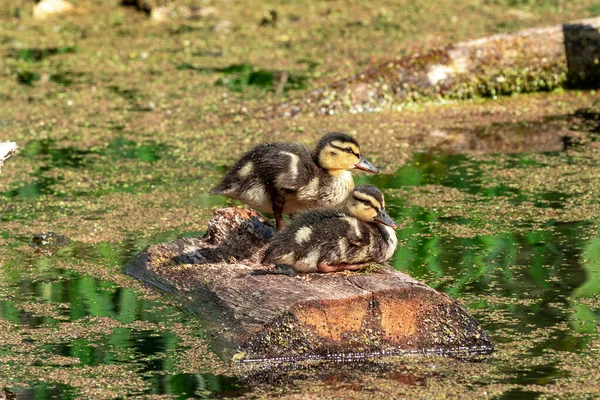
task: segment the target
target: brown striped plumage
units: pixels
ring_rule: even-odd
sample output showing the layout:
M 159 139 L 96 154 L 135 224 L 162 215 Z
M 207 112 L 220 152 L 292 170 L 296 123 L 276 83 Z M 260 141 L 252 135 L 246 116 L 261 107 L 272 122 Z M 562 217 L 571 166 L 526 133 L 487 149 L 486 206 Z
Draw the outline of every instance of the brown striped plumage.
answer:
M 391 258 L 397 246 L 397 236 L 392 228 L 398 225 L 386 214 L 383 196 L 376 187 L 368 185 L 361 185 L 355 189 L 348 198 L 345 209 L 307 211 L 300 215 L 273 237 L 263 259 L 263 263 L 272 264 L 287 264 L 299 272 L 329 272 L 347 269 L 354 270 L 369 262 L 383 263 Z
M 221 183 L 211 190 L 211 194 L 218 194 L 238 199 L 252 207 L 261 211 L 274 212 L 278 230 L 283 227 L 282 213 L 291 214 L 307 210 L 340 206 L 354 187 L 353 177 L 349 170 L 356 168 L 377 174 L 377 169 L 361 156 L 359 146 L 355 139 L 343 133 L 329 133 L 321 138 L 314 151 L 310 151 L 306 146 L 294 143 L 271 143 L 258 145 L 240 158 L 226 175 Z

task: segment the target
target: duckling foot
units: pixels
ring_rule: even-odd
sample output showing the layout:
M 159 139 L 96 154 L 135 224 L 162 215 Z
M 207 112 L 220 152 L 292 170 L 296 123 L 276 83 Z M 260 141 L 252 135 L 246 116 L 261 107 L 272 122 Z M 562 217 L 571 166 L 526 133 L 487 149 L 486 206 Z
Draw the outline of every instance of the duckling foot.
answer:
M 323 263 L 319 263 L 317 267 L 318 272 L 324 272 L 322 273 L 333 272 L 337 272 L 345 270 L 355 271 L 360 269 L 368 264 L 351 264 L 345 263 L 335 264 L 331 265 Z

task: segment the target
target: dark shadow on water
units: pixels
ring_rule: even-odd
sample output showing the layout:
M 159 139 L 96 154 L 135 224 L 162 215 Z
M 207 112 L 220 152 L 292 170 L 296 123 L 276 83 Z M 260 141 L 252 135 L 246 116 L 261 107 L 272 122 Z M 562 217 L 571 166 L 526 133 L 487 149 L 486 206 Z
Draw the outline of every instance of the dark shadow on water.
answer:
M 166 374 L 158 373 L 148 378 L 152 383 L 152 388 L 145 394 L 170 394 L 174 395 L 176 399 L 201 398 L 233 398 L 242 396 L 249 391 L 248 387 L 243 386 L 239 379 L 231 376 L 208 374 Z
M 122 364 L 128 366 L 149 385 L 143 395 L 160 394 L 173 394 L 174 398 L 207 397 L 235 397 L 247 392 L 235 377 L 210 374 L 185 374 L 171 373 L 177 355 L 174 351 L 180 341 L 179 337 L 167 329 L 158 331 L 141 329 L 126 325 L 93 333 L 98 323 L 96 318 L 101 317 L 127 324 L 139 321 L 170 324 L 174 322 L 183 323 L 188 317 L 180 311 L 162 303 L 145 300 L 133 289 L 121 287 L 111 282 L 72 271 L 53 267 L 54 261 L 69 260 L 119 267 L 148 244 L 147 240 L 141 241 L 132 238 L 120 244 L 99 243 L 93 246 L 70 241 L 65 246 L 50 253 L 38 253 L 31 247 L 3 264 L 0 274 L 5 292 L 12 293 L 9 300 L 0 300 L 0 318 L 23 327 L 54 328 L 68 322 L 76 326 L 89 327 L 90 336 L 77 334 L 62 336 L 43 344 L 34 334 L 23 342 L 36 347 L 48 355 L 70 357 L 75 360 L 73 368 L 93 367 L 111 364 Z M 37 383 L 30 388 L 14 388 L 9 390 L 17 394 L 18 398 L 45 399 L 68 399 L 80 397 L 80 392 L 67 384 Z M 41 368 L 65 366 L 55 365 L 52 357 L 40 357 L 33 365 Z M 23 309 L 21 305 L 35 303 L 41 305 L 33 310 Z M 45 312 L 56 313 L 59 319 L 46 316 Z M 1 347 L 0 357 L 7 352 L 11 348 Z M 171 240 L 182 234 L 172 234 Z
M 205 374 L 173 374 L 158 373 L 149 375 L 145 378 L 150 384 L 150 388 L 137 394 L 141 396 L 161 395 L 170 394 L 172 399 L 207 398 L 233 398 L 242 396 L 250 390 L 243 387 L 237 378 L 223 375 Z M 27 399 L 32 400 L 40 400 L 55 399 L 59 400 L 81 398 L 76 390 L 67 384 L 39 383 L 33 387 L 25 388 L 20 387 L 16 388 L 9 387 L 4 390 L 6 399 L 19 400 Z
M 504 400 L 531 400 L 539 398 L 541 394 L 540 392 L 530 391 L 518 388 L 516 389 L 512 389 L 507 391 L 500 396 L 499 399 Z
M 529 383 L 539 385 L 546 385 L 554 383 L 556 380 L 570 376 L 568 372 L 563 371 L 555 364 L 547 364 L 545 365 L 537 365 L 528 370 L 511 370 L 509 369 L 502 371 L 509 376 L 502 381 L 507 383 L 524 384 Z
M 426 362 L 435 360 L 426 357 L 420 361 L 396 359 L 392 357 L 385 360 L 369 360 L 365 359 L 352 361 L 316 360 L 306 360 L 302 362 L 271 362 L 256 364 L 237 364 L 233 366 L 237 375 L 241 377 L 241 383 L 250 388 L 259 388 L 263 391 L 275 392 L 283 388 L 292 393 L 303 393 L 306 389 L 314 386 L 322 388 L 325 395 L 335 393 L 353 392 L 367 394 L 373 390 L 373 385 L 379 384 L 404 387 L 409 391 L 411 387 L 425 386 L 429 379 L 435 380 L 444 378 L 443 374 L 437 372 L 435 367 Z

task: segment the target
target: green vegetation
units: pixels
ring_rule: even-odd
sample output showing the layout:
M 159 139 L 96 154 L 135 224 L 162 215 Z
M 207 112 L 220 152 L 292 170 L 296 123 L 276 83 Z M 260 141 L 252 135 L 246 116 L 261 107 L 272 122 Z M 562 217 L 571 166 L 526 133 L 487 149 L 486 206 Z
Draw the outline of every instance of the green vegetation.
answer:
M 292 394 L 350 398 L 359 396 L 440 398 L 559 397 L 584 398 L 598 388 L 598 327 L 599 211 L 597 92 L 555 90 L 563 76 L 554 76 L 551 71 L 513 71 L 541 78 L 532 86 L 506 87 L 490 78 L 486 87 L 490 97 L 545 89 L 548 93 L 483 100 L 477 97 L 466 103 L 415 103 L 377 113 L 263 118 L 271 105 L 302 97 L 304 91 L 322 87 L 397 57 L 491 34 L 599 15 L 597 0 L 559 1 L 472 0 L 344 2 L 236 1 L 226 4 L 203 2 L 201 7 L 216 7 L 215 13 L 157 24 L 144 13 L 112 1 L 74 1 L 78 12 L 37 22 L 30 15 L 34 2 L 0 0 L 0 140 L 17 141 L 21 152 L 7 160 L 0 176 L 0 386 L 27 398 L 111 398 L 155 395 L 166 398 L 249 395 L 264 398 Z M 125 262 L 148 244 L 201 235 L 214 208 L 235 203 L 207 194 L 236 157 L 256 143 L 273 140 L 313 143 L 323 132 L 341 130 L 356 136 L 369 158 L 385 172 L 371 179 L 357 174 L 357 183 L 373 183 L 384 190 L 392 217 L 402 222 L 398 233 L 401 245 L 393 260 L 394 266 L 459 299 L 492 335 L 498 350 L 488 364 L 470 364 L 438 359 L 425 363 L 368 366 L 288 372 L 271 385 L 256 377 L 242 382 L 210 352 L 202 334 L 202 322 L 190 318 L 164 295 L 153 292 L 121 271 Z M 49 249 L 29 246 L 34 234 L 49 231 L 69 237 L 68 243 Z

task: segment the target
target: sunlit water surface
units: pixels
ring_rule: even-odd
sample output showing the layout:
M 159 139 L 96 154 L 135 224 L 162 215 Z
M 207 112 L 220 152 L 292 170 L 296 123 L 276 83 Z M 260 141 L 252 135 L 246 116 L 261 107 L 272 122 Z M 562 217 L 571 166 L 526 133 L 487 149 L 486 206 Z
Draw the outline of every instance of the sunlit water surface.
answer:
M 480 202 L 492 201 L 499 196 L 507 197 L 510 205 L 530 202 L 532 207 L 562 208 L 569 196 L 555 191 L 524 195 L 517 189 L 501 185 L 493 186 L 483 180 L 482 168 L 525 168 L 535 163 L 525 155 L 504 157 L 482 163 L 464 156 L 430 156 L 417 153 L 412 162 L 391 175 L 357 176 L 357 183 L 373 183 L 385 191 L 390 215 L 402 224 L 397 233 L 401 244 L 392 261 L 395 267 L 460 300 L 490 334 L 498 350 L 488 362 L 488 374 L 469 381 L 469 385 L 510 384 L 504 392 L 504 398 L 537 398 L 541 387 L 568 378 L 572 372 L 561 367 L 560 358 L 583 358 L 598 353 L 590 344 L 598 342 L 598 296 L 600 292 L 600 238 L 588 236 L 598 221 L 562 223 L 548 220 L 541 229 L 537 225 L 529 230 L 527 216 L 517 221 L 510 221 L 495 234 L 466 237 L 438 232 L 446 226 L 478 227 L 482 222 L 465 217 L 452 217 L 431 207 L 412 206 L 401 194 L 424 185 L 439 185 L 477 196 Z M 200 336 L 202 327 L 175 306 L 147 300 L 137 291 L 100 278 L 60 267 L 65 260 L 98 265 L 115 274 L 121 274 L 123 265 L 148 244 L 196 235 L 201 232 L 169 232 L 147 241 L 133 237 L 123 243 L 102 243 L 91 246 L 69 241 L 68 245 L 44 255 L 27 246 L 32 238 L 15 236 L 0 229 L 0 234 L 11 243 L 3 252 L 9 256 L 0 261 L 0 318 L 31 335 L 21 334 L 22 351 L 27 353 L 32 345 L 44 352 L 27 374 L 23 375 L 14 356 L 19 346 L 14 343 L 0 343 L 0 362 L 9 373 L 7 390 L 22 399 L 78 398 L 79 389 L 43 375 L 57 364 L 55 356 L 65 357 L 72 370 L 101 365 L 126 365 L 142 382 L 134 388 L 123 388 L 123 395 L 170 394 L 174 398 L 226 396 L 233 397 L 252 391 L 252 383 L 239 381 L 233 374 L 180 373 L 176 361 L 177 352 L 183 348 L 179 336 L 167 328 L 175 324 L 191 324 Z M 64 324 L 92 323 L 98 317 L 119 321 L 120 326 L 91 335 L 53 336 L 35 335 L 42 329 L 64 329 Z M 41 191 L 51 191 L 52 182 L 36 181 L 35 185 L 14 187 L 0 196 L 27 201 Z M 148 330 L 135 322 L 165 323 L 165 329 Z M 61 159 L 76 163 L 84 154 L 68 154 Z M 550 155 L 571 162 L 562 154 Z

